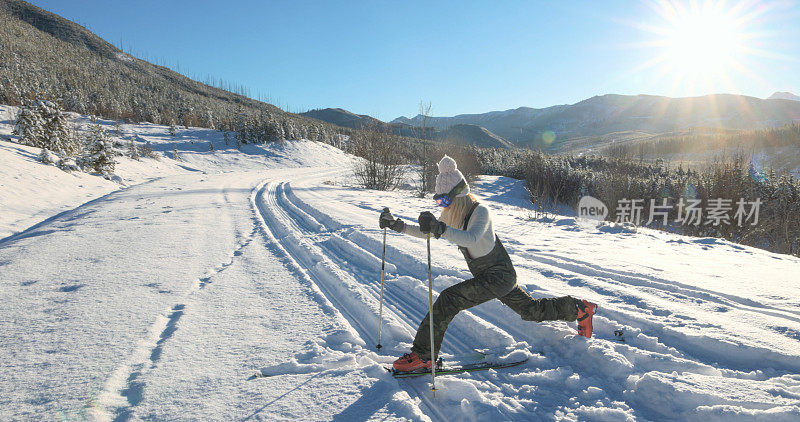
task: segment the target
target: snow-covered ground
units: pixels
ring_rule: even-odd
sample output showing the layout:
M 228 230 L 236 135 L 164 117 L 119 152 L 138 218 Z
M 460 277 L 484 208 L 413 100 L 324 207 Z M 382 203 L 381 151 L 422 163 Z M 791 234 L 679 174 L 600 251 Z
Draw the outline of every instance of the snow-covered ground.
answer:
M 215 420 L 661 420 L 798 420 L 800 416 L 800 259 L 712 239 L 699 239 L 645 230 L 634 232 L 614 226 L 588 226 L 569 217 L 531 221 L 520 181 L 483 176 L 472 188 L 493 210 L 495 225 L 516 265 L 520 284 L 535 297 L 569 294 L 600 303 L 593 339 L 577 338 L 573 322 L 530 323 L 494 300 L 456 316 L 447 333 L 443 349 L 446 357 L 481 349 L 531 358 L 526 364 L 511 369 L 437 377 L 437 395 L 431 396 L 428 377 L 396 380 L 382 368 L 408 349 L 417 325 L 427 310 L 426 251 L 423 241 L 389 232 L 382 349 L 376 351 L 382 230 L 376 228 L 378 211 L 386 205 L 402 218 L 414 221 L 421 210 L 435 210 L 430 199 L 416 199 L 409 191 L 381 192 L 353 188 L 348 156 L 330 146 L 301 141 L 237 151 L 224 145 L 220 132 L 182 128 L 174 139 L 162 125 L 124 125 L 121 139 L 148 142 L 165 156 L 159 161 L 119 159 L 118 171 L 124 186 L 94 176 L 66 173 L 33 161 L 39 151 L 0 140 L 0 227 L 8 236 L 0 242 L 0 419 Z M 434 288 L 437 292 L 469 276 L 459 252 L 444 240 L 432 240 Z M 247 380 L 256 370 L 271 376 Z M 0 122 L 0 136 L 11 130 Z M 170 158 L 176 147 L 182 161 Z M 613 331 L 624 331 L 624 343 Z

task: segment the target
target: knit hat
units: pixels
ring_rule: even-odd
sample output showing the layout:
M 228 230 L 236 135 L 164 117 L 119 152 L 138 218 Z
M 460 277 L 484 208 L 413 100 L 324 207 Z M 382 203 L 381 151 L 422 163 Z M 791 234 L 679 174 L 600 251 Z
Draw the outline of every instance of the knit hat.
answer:
M 450 192 L 457 184 L 463 180 L 465 184 L 465 188 L 455 197 L 462 197 L 467 196 L 470 192 L 470 188 L 463 175 L 457 168 L 457 165 L 454 159 L 446 155 L 437 164 L 439 172 L 436 179 L 435 192 L 437 194 L 445 194 Z

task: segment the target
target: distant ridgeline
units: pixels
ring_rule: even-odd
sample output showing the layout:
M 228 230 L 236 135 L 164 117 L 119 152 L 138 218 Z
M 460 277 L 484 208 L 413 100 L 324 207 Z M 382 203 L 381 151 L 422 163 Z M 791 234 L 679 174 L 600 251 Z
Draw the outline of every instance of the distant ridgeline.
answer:
M 412 126 L 426 125 L 441 131 L 459 124 L 478 125 L 520 147 L 530 147 L 552 152 L 575 152 L 586 147 L 602 147 L 616 140 L 635 140 L 661 134 L 673 134 L 701 129 L 747 130 L 768 128 L 800 123 L 800 101 L 792 101 L 797 97 L 787 93 L 779 93 L 767 100 L 743 95 L 721 94 L 684 98 L 674 98 L 650 95 L 617 95 L 613 94 L 597 96 L 569 105 L 558 105 L 539 109 L 527 107 L 476 114 L 465 114 L 448 117 L 417 116 L 413 118 L 399 117 L 391 123 Z
M 244 142 L 262 142 L 301 138 L 331 143 L 347 133 L 346 129 L 282 111 L 277 107 L 195 81 L 171 70 L 130 56 L 76 23 L 20 0 L 0 0 L 0 104 L 20 105 L 25 98 L 58 101 L 66 110 L 114 119 L 236 130 L 246 135 Z

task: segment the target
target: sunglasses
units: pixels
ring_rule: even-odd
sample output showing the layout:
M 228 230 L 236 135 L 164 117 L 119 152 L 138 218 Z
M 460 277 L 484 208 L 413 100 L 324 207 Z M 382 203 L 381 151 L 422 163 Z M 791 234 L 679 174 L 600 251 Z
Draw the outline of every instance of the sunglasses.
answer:
M 454 198 L 464 190 L 466 186 L 466 182 L 462 179 L 456 186 L 447 193 L 445 193 L 434 195 L 433 199 L 439 207 L 447 207 L 451 205 Z

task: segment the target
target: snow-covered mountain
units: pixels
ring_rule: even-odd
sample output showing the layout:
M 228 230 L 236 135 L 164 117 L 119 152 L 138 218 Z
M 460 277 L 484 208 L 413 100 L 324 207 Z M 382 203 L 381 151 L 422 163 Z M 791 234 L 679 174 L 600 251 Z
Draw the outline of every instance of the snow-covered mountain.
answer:
M 535 220 L 521 181 L 483 175 L 471 186 L 492 211 L 494 227 L 513 259 L 521 287 L 535 297 L 571 295 L 600 303 L 593 339 L 578 338 L 573 322 L 527 323 L 495 299 L 459 314 L 449 327 L 442 350 L 445 359 L 483 349 L 497 355 L 528 356 L 529 362 L 506 370 L 438 377 L 436 398 L 429 391 L 429 378 L 395 379 L 383 368 L 407 349 L 428 306 L 426 245 L 418 239 L 390 232 L 387 239 L 381 350 L 375 350 L 379 323 L 382 237 L 376 218 L 385 205 L 403 220 L 414 221 L 421 210 L 434 210 L 433 202 L 410 191 L 380 192 L 354 187 L 349 156 L 326 144 L 301 140 L 235 149 L 218 131 L 179 128 L 173 137 L 165 125 L 122 124 L 113 139 L 152 146 L 161 159 L 117 157 L 121 184 L 83 173 L 68 173 L 36 161 L 39 150 L 9 142 L 11 107 L 0 107 L 0 338 L 0 420 L 83 419 L 116 420 L 614 420 L 794 421 L 800 418 L 800 338 L 800 288 L 796 281 L 800 259 L 710 238 L 695 238 L 610 224 L 588 224 L 566 214 Z M 431 240 L 434 294 L 470 276 L 460 252 L 445 240 Z M 247 381 L 255 371 L 269 376 Z

